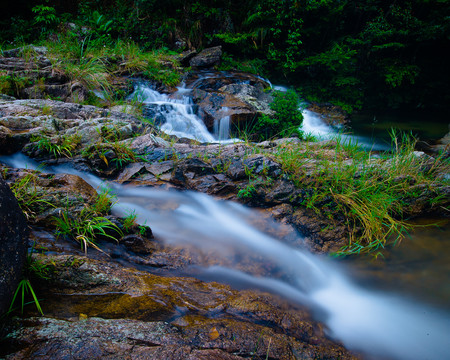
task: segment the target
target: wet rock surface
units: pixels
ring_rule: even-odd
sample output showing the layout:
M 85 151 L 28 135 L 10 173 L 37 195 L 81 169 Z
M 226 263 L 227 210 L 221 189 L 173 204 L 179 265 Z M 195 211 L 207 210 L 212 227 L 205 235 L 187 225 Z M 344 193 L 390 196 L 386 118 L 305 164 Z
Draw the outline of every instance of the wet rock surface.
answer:
M 193 101 L 200 108 L 198 112 L 208 129 L 212 130 L 215 123 L 225 116 L 229 116 L 231 121 L 234 126 L 242 129 L 253 121 L 258 115 L 265 114 L 270 115 L 273 113 L 269 106 L 273 99 L 269 92 L 264 91 L 269 88 L 269 84 L 263 80 L 253 75 L 236 72 L 232 73 L 227 73 L 211 71 L 197 72 L 194 76 L 187 77 L 186 82 L 187 86 L 193 90 Z
M 207 48 L 201 51 L 201 52 L 194 56 L 189 60 L 189 65 L 194 68 L 207 68 L 212 67 L 219 64 L 221 59 L 222 53 L 222 46 L 216 46 L 218 47 Z
M 321 119 L 323 119 L 330 125 L 339 128 L 349 126 L 351 122 L 350 115 L 340 107 L 329 103 L 313 103 L 308 106 L 308 109 L 312 111 L 322 115 Z
M 65 174 L 55 174 L 43 173 L 25 169 L 21 170 L 6 168 L 4 170 L 6 180 L 9 184 L 22 183 L 24 187 L 23 191 L 32 199 L 39 197 L 39 202 L 31 203 L 28 209 L 28 222 L 35 225 L 46 226 L 52 226 L 53 218 L 62 212 L 66 211 L 74 215 L 81 212 L 83 208 L 94 203 L 97 197 L 97 193 L 86 181 L 75 175 Z
M 52 279 L 40 290 L 58 294 L 43 303 L 47 317 L 16 320 L 9 323 L 9 333 L 2 345 L 2 352 L 9 359 L 32 358 L 38 354 L 43 358 L 60 358 L 69 352 L 75 358 L 113 358 L 237 359 L 255 356 L 263 358 L 288 359 L 299 357 L 310 360 L 322 355 L 329 358 L 352 359 L 356 358 L 342 347 L 324 337 L 320 324 L 313 321 L 305 310 L 291 305 L 273 295 L 256 291 L 236 291 L 225 285 L 204 282 L 190 278 L 162 277 L 82 257 L 57 256 L 50 259 L 54 268 Z

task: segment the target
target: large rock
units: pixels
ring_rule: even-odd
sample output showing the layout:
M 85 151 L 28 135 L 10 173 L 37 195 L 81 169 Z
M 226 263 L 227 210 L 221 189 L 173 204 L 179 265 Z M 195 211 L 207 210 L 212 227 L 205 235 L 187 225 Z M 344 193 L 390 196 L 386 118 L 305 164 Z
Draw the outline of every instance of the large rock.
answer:
M 219 64 L 221 59 L 222 54 L 222 50 L 221 46 L 214 47 L 205 49 L 191 59 L 189 63 L 191 67 L 196 68 L 205 68 L 212 67 Z
M 20 79 L 24 79 L 14 86 L 12 84 L 10 89 L 5 90 L 10 93 L 22 98 L 46 98 L 51 97 L 66 100 L 70 94 L 69 78 L 61 72 L 53 69 L 50 61 L 46 56 L 48 50 L 44 47 L 27 46 L 23 47 L 4 51 L 2 56 L 0 56 L 0 71 L 5 74 Z
M 219 91 L 233 95 L 241 101 L 245 103 L 253 109 L 260 114 L 272 115 L 274 110 L 271 110 L 269 104 L 273 101 L 273 97 L 269 93 L 264 92 L 264 88 L 261 83 L 257 83 L 255 86 L 246 83 L 242 84 L 235 84 L 227 85 L 219 89 Z
M 0 271 L 0 315 L 8 310 L 13 294 L 21 277 L 22 268 L 26 257 L 28 230 L 26 219 L 19 206 L 16 199 L 8 186 L 0 176 Z
M 232 123 L 236 124 L 250 122 L 256 115 L 256 111 L 250 106 L 236 97 L 227 93 L 215 92 L 205 92 L 201 90 L 194 90 L 194 100 L 199 107 L 198 113 L 207 127 L 211 132 L 214 128 L 215 124 L 219 122 L 223 117 L 229 116 Z
M 235 72 L 226 73 L 214 71 L 200 71 L 186 80 L 187 86 L 193 89 L 192 95 L 194 103 L 198 106 L 198 114 L 211 132 L 215 125 L 224 117 L 229 116 L 232 125 L 241 129 L 251 125 L 251 123 L 258 115 L 263 114 L 271 115 L 273 113 L 269 106 L 270 102 L 274 99 L 265 91 L 270 85 L 260 78 L 250 74 Z
M 31 53 L 40 56 L 46 56 L 48 52 L 48 49 L 44 46 L 40 46 L 42 47 L 31 45 L 21 47 L 3 51 L 3 56 L 6 57 L 20 57 L 24 55 L 26 52 Z
M 117 140 L 131 138 L 137 133 L 142 133 L 146 131 L 146 126 L 137 118 L 132 115 L 117 111 L 107 110 L 93 106 L 68 103 L 59 101 L 35 99 L 29 100 L 0 100 L 0 154 L 9 154 L 21 150 L 30 140 L 34 136 L 41 137 L 43 134 L 56 144 L 65 137 L 78 138 L 80 148 L 102 141 L 102 137 L 110 136 Z M 47 155 L 35 153 L 37 144 L 27 147 L 26 151 L 30 156 L 41 157 Z

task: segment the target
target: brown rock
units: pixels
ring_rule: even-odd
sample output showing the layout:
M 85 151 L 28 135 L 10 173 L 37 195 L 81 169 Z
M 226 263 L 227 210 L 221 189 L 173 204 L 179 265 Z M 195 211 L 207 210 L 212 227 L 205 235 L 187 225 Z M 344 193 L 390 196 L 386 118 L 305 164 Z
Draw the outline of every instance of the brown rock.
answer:
M 216 92 L 202 93 L 195 89 L 194 94 L 196 99 L 196 103 L 199 107 L 199 115 L 203 120 L 208 129 L 212 131 L 214 127 L 214 123 L 226 116 L 230 116 L 231 121 L 235 124 L 241 123 L 242 125 L 251 120 L 256 116 L 256 111 L 250 106 L 236 97 L 227 93 Z

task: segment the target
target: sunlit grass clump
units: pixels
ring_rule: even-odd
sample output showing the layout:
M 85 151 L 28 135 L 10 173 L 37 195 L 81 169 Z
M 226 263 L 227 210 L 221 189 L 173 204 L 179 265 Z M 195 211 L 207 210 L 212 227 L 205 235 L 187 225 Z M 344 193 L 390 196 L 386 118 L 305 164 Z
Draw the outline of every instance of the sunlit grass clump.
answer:
M 55 217 L 56 233 L 58 237 L 63 236 L 70 238 L 76 241 L 80 244 L 82 250 L 86 253 L 88 248 L 91 247 L 99 251 L 102 251 L 97 244 L 98 238 L 106 238 L 117 241 L 123 234 L 120 228 L 104 215 L 108 213 L 112 203 L 110 198 L 107 192 L 103 192 L 98 195 L 96 200 L 93 204 L 82 209 L 79 214 L 73 214 L 69 211 L 69 207 L 60 212 L 59 216 Z
M 347 143 L 338 137 L 333 145 L 327 144 L 306 143 L 281 145 L 275 156 L 297 186 L 306 190 L 302 205 L 313 210 L 319 214 L 345 223 L 350 235 L 348 244 L 340 249 L 337 255 L 368 253 L 378 254 L 389 242 L 399 242 L 411 227 L 404 219 L 404 215 L 410 212 L 410 200 L 418 197 L 425 187 L 431 192 L 430 201 L 438 205 L 443 199 L 442 194 L 434 190 L 441 185 L 448 185 L 448 180 L 436 176 L 450 170 L 449 162 L 441 156 L 436 158 L 414 153 L 415 139 L 410 136 L 392 132 L 392 152 L 375 156 L 370 152 L 362 150 L 355 144 Z

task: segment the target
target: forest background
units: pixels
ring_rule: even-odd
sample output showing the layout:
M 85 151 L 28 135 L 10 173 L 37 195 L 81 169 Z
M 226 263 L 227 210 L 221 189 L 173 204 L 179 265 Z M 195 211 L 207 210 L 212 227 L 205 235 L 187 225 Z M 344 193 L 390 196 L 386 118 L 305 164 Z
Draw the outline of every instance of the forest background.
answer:
M 383 1 L 375 0 L 346 1 L 340 0 L 249 0 L 244 2 L 235 0 L 59 0 L 52 1 L 33 0 L 16 0 L 3 7 L 0 22 L 0 41 L 3 49 L 58 34 L 67 23 L 72 22 L 95 29 L 96 40 L 106 45 L 118 38 L 133 41 L 144 50 L 163 48 L 178 51 L 221 45 L 224 51 L 222 69 L 235 69 L 249 71 L 267 77 L 273 82 L 291 86 L 299 90 L 306 100 L 320 102 L 332 102 L 350 112 L 362 109 L 400 109 L 433 111 L 448 114 L 450 67 L 450 1 L 440 0 Z

